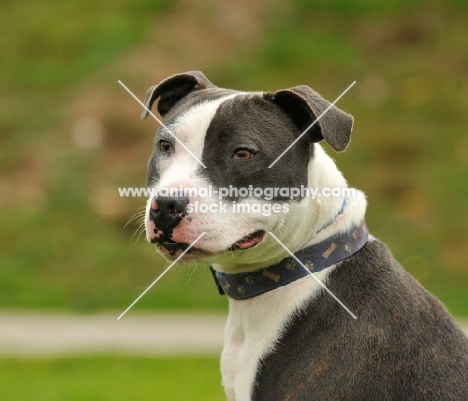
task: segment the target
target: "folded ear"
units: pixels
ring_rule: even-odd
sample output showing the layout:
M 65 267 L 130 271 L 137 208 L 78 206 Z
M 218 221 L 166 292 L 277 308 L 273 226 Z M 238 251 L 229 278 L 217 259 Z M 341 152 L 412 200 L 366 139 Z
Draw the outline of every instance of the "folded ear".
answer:
M 322 113 L 332 104 L 321 97 L 317 92 L 306 86 L 299 86 L 271 93 L 264 93 L 265 99 L 276 104 L 281 108 L 292 118 L 293 122 L 302 132 L 308 128 L 317 118 L 320 118 L 308 132 L 312 142 L 318 142 L 324 139 L 335 151 L 344 151 L 347 147 L 349 143 L 354 120 L 352 116 L 333 106 L 322 115 Z
M 144 103 L 146 107 L 142 110 L 141 118 L 144 119 L 148 116 L 153 104 L 160 97 L 157 108 L 160 115 L 163 116 L 175 105 L 175 103 L 193 91 L 203 89 L 215 87 L 206 77 L 201 71 L 190 71 L 188 72 L 174 75 L 161 82 L 160 84 L 153 86 L 146 92 Z

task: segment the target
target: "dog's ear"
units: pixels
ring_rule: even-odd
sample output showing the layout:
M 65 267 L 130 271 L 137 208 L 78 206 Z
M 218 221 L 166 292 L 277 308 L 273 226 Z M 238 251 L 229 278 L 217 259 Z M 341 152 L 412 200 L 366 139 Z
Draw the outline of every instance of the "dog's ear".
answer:
M 153 104 L 160 97 L 157 108 L 159 113 L 163 117 L 175 104 L 178 101 L 191 92 L 197 90 L 215 87 L 206 77 L 201 71 L 191 71 L 185 73 L 177 74 L 170 77 L 158 84 L 149 88 L 146 94 L 144 103 L 146 107 L 142 110 L 141 118 L 144 119 L 148 116 Z
M 317 118 L 321 117 L 308 132 L 312 142 L 318 142 L 324 139 L 335 151 L 344 151 L 347 147 L 349 143 L 354 120 L 352 116 L 333 106 L 322 116 L 320 115 L 332 104 L 321 97 L 317 92 L 306 86 L 298 86 L 292 88 L 271 93 L 265 93 L 263 98 L 276 104 L 284 110 L 292 119 L 294 123 L 302 132 L 308 128 Z

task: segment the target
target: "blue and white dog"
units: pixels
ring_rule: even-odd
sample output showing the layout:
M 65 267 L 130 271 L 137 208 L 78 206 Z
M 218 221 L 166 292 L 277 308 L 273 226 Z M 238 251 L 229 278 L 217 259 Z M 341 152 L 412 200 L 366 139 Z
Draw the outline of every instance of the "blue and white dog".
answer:
M 147 91 L 143 119 L 155 101 L 165 124 L 157 132 L 147 172 L 148 185 L 159 194 L 148 200 L 146 214 L 146 237 L 169 261 L 177 258 L 203 233 L 198 242 L 183 256 L 182 261 L 211 264 L 220 291 L 229 296 L 229 315 L 225 330 L 225 344 L 221 359 L 223 383 L 228 400 L 468 400 L 468 341 L 441 303 L 413 279 L 394 259 L 385 245 L 368 234 L 364 221 L 366 202 L 363 192 L 354 189 L 353 196 L 298 196 L 293 199 L 278 193 L 269 201 L 259 196 L 242 197 L 236 190 L 224 197 L 223 202 L 229 206 L 218 213 L 194 213 L 193 205 L 218 205 L 217 193 L 226 188 L 256 188 L 265 191 L 272 188 L 349 188 L 340 171 L 318 143 L 324 139 L 335 151 L 344 151 L 349 144 L 353 117 L 333 106 L 304 135 L 300 136 L 331 104 L 306 85 L 275 92 L 243 92 L 215 87 L 201 72 L 193 71 L 172 76 Z M 280 205 L 278 213 L 238 213 L 232 205 L 272 204 Z M 160 195 L 163 188 L 196 188 L 198 192 Z M 329 292 L 344 303 L 357 318 L 353 318 Z M 299 137 L 297 143 L 277 161 L 278 156 Z M 210 193 L 201 190 L 209 187 L 216 189 Z

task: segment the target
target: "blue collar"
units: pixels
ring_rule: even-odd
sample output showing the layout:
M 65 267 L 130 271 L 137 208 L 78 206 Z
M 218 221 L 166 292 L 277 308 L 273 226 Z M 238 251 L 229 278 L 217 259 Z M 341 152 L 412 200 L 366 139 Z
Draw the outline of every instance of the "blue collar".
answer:
M 295 253 L 295 257 L 300 260 L 307 270 L 292 257 L 287 257 L 276 264 L 256 271 L 234 274 L 223 273 L 210 268 L 212 272 L 221 295 L 225 294 L 232 299 L 241 300 L 254 297 L 283 286 L 306 276 L 311 273 L 316 273 L 340 262 L 357 252 L 367 242 L 368 232 L 365 222 L 363 220 L 360 225 L 340 234 L 331 237 L 317 244 L 312 245 Z

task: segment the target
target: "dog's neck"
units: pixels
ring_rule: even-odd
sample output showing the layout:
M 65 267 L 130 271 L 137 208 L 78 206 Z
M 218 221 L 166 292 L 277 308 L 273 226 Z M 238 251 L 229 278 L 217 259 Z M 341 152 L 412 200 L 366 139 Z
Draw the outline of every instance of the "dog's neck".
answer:
M 322 242 L 307 247 L 285 258 L 275 265 L 251 272 L 228 274 L 212 270 L 213 275 L 221 296 L 225 294 L 236 300 L 243 300 L 252 298 L 287 285 L 308 275 L 320 272 L 346 259 L 361 249 L 367 241 L 368 233 L 364 220 L 359 226 L 353 227 L 350 231 L 335 235 Z

